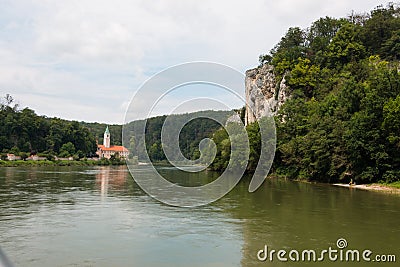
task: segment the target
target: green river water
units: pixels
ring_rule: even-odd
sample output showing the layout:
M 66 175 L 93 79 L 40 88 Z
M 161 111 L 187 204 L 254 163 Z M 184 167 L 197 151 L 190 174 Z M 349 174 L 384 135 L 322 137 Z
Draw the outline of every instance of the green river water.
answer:
M 385 266 L 400 266 L 400 196 L 389 194 L 339 188 L 324 184 L 309 184 L 269 178 L 254 194 L 247 191 L 249 181 L 246 177 L 225 197 L 210 205 L 194 208 L 183 208 L 167 206 L 146 195 L 135 183 L 125 166 L 115 167 L 60 167 L 0 168 L 0 246 L 16 266 L 175 266 Z M 315 250 L 318 258 L 321 251 L 330 247 L 339 250 L 336 243 L 339 238 L 347 240 L 347 247 L 341 250 L 345 254 L 348 249 L 371 250 L 370 262 L 362 261 L 329 260 L 328 255 L 320 262 L 301 261 L 301 253 L 305 250 Z M 211 181 L 218 176 L 214 172 L 186 173 L 167 167 L 159 167 L 160 171 L 176 182 L 194 185 Z M 276 258 L 260 261 L 256 254 L 266 246 L 271 250 L 285 250 L 287 262 L 281 261 Z M 375 260 L 375 255 L 396 255 L 396 262 L 381 263 Z M 288 253 L 293 250 L 300 251 L 300 262 L 288 259 Z M 133 175 L 143 175 L 149 172 L 148 166 L 138 166 Z

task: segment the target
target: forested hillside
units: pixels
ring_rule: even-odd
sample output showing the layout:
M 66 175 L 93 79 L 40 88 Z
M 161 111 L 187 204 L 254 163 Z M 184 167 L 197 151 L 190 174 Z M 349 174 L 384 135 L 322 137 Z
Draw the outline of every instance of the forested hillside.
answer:
M 387 7 L 380 6 L 366 14 L 353 14 L 346 18 L 337 19 L 325 17 L 313 22 L 309 28 L 303 29 L 296 27 L 290 28 L 280 41 L 269 53 L 260 56 L 260 64 L 272 64 L 277 77 L 285 77 L 291 97 L 283 106 L 276 118 L 277 132 L 277 151 L 273 168 L 275 172 L 293 178 L 314 181 L 334 182 L 339 181 L 347 182 L 353 179 L 357 182 L 366 183 L 378 181 L 392 182 L 400 180 L 400 77 L 399 73 L 400 45 L 400 10 L 398 5 L 390 3 Z M 248 129 L 253 155 L 247 168 L 252 169 L 258 160 L 259 142 L 255 125 L 249 125 Z M 225 150 L 214 163 L 214 167 L 223 166 L 226 160 L 221 157 L 230 150 L 222 131 L 214 137 L 220 150 Z
M 220 121 L 225 122 L 232 113 L 229 111 L 214 111 L 210 110 L 186 114 L 169 115 L 170 124 L 180 126 L 182 123 L 188 121 L 188 118 L 195 118 L 197 119 L 190 120 L 182 129 L 179 135 L 179 144 L 181 152 L 187 159 L 197 159 L 200 155 L 198 147 L 201 140 L 207 137 L 211 137 L 213 133 L 221 127 L 216 121 L 206 118 L 211 117 L 219 118 Z M 158 116 L 147 120 L 146 125 L 146 135 L 144 136 L 139 130 L 143 128 L 144 120 L 135 121 L 127 124 L 124 130 L 126 134 L 123 138 L 127 138 L 124 143 L 129 145 L 129 149 L 141 160 L 145 160 L 144 153 L 144 143 L 151 161 L 162 161 L 166 160 L 161 142 L 161 131 L 167 116 Z
M 20 109 L 11 96 L 7 95 L 0 101 L 0 150 L 2 158 L 5 159 L 7 153 L 12 153 L 23 158 L 27 157 L 31 154 L 38 154 L 52 160 L 54 156 L 66 157 L 73 156 L 77 159 L 96 155 L 96 138 L 99 143 L 103 143 L 103 135 L 107 124 L 70 121 L 57 118 L 50 118 L 38 115 L 32 110 L 28 108 Z M 203 117 L 188 122 L 183 128 L 180 134 L 180 149 L 187 158 L 194 159 L 199 157 L 198 145 L 203 138 L 209 137 L 221 126 L 216 122 Z M 166 115 L 147 119 L 146 128 L 146 148 L 152 161 L 162 161 L 166 159 L 161 146 L 161 131 Z M 139 126 L 145 124 L 144 119 L 126 124 L 126 129 L 133 133 L 133 138 L 126 143 L 132 155 L 137 155 L 143 160 L 144 147 L 141 141 L 145 137 L 138 132 Z M 226 121 L 230 113 L 226 111 L 203 111 L 198 113 L 171 115 L 171 123 L 178 125 L 189 117 L 216 116 L 222 121 Z M 111 135 L 111 144 L 116 145 L 122 145 L 122 125 L 108 125 Z
M 38 153 L 50 158 L 55 155 L 59 155 L 63 157 L 76 156 L 78 159 L 86 156 L 92 156 L 96 150 L 96 144 L 94 135 L 88 129 L 76 121 L 69 121 L 57 118 L 50 118 L 38 115 L 32 110 L 28 108 L 21 109 L 14 103 L 14 99 L 10 95 L 6 95 L 1 101 L 0 108 L 0 149 L 3 158 L 5 153 L 13 153 L 24 158 L 28 156 L 32 153 L 34 154 Z

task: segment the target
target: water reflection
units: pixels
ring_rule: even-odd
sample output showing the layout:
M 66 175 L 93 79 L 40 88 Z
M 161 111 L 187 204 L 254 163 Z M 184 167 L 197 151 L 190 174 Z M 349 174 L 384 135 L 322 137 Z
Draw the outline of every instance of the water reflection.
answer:
M 108 193 L 108 190 L 110 186 L 114 189 L 116 190 L 120 189 L 124 189 L 126 185 L 126 180 L 129 175 L 126 166 L 111 167 L 103 166 L 105 167 L 100 167 L 98 171 L 95 176 L 96 178 L 96 185 L 98 190 L 99 190 L 102 197 L 106 197 Z

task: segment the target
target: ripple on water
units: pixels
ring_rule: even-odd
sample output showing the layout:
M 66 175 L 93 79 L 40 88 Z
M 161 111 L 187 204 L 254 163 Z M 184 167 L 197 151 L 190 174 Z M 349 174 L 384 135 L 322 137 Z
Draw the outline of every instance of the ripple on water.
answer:
M 164 205 L 143 193 L 124 168 L 100 167 L 78 167 L 60 168 L 55 167 L 47 169 L 0 169 L 0 243 L 17 266 L 164 266 L 255 266 L 259 265 L 254 254 L 266 244 L 274 248 L 323 248 L 335 242 L 338 237 L 346 237 L 351 246 L 376 250 L 400 247 L 398 224 L 400 218 L 399 211 L 400 199 L 373 194 L 354 192 L 323 186 L 307 185 L 285 181 L 269 180 L 255 193 L 248 193 L 248 181 L 242 182 L 221 200 L 203 207 L 193 208 L 180 208 Z M 134 175 L 146 175 L 149 167 L 140 167 L 134 171 Z M 188 179 L 181 171 L 175 175 L 180 179 Z M 173 172 L 171 168 L 161 170 Z

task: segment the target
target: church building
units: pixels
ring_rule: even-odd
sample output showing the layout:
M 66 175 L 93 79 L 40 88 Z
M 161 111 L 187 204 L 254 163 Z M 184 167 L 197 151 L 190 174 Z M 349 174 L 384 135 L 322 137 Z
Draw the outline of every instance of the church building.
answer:
M 123 146 L 110 145 L 110 134 L 108 126 L 107 127 L 104 133 L 103 145 L 98 145 L 96 154 L 99 155 L 99 158 L 105 158 L 110 159 L 111 155 L 116 155 L 116 157 L 123 158 L 127 158 L 129 154 L 129 150 Z

